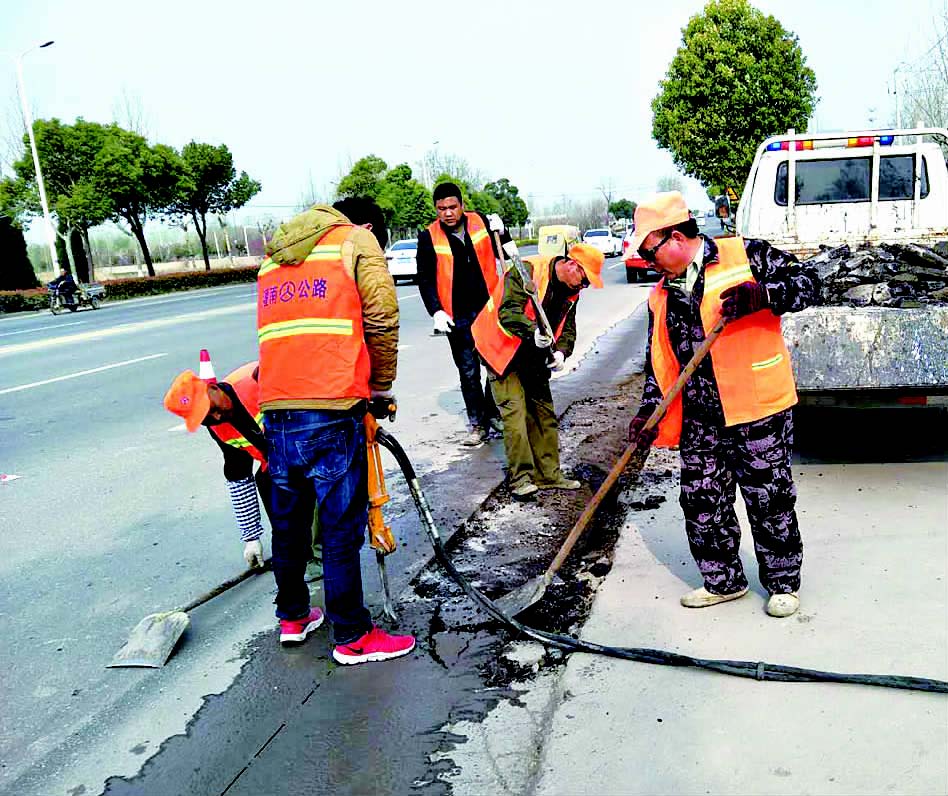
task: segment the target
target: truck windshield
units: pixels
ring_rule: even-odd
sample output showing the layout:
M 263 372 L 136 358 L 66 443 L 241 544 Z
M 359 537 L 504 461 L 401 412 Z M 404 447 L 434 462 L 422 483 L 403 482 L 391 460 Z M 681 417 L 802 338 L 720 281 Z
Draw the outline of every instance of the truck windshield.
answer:
M 801 205 L 870 201 L 871 157 L 816 160 L 801 160 L 796 162 L 796 204 Z M 914 155 L 894 155 L 880 158 L 880 173 L 879 200 L 904 200 L 913 198 Z M 783 160 L 778 166 L 775 190 L 775 202 L 783 207 L 787 205 L 788 162 Z M 925 198 L 929 192 L 927 164 L 923 156 L 920 197 Z

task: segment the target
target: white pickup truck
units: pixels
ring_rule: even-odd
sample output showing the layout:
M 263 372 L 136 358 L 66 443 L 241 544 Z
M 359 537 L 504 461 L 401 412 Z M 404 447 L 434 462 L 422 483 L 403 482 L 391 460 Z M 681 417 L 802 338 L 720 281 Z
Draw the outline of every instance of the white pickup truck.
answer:
M 824 247 L 922 243 L 928 245 L 948 239 L 948 130 L 941 128 L 913 128 L 796 135 L 793 131 L 766 139 L 758 148 L 742 194 L 736 218 L 736 232 L 748 238 L 761 238 L 804 259 Z M 800 403 L 843 406 L 948 405 L 948 305 L 935 303 L 908 308 L 888 306 L 821 306 L 784 316 L 781 328 L 792 353 Z

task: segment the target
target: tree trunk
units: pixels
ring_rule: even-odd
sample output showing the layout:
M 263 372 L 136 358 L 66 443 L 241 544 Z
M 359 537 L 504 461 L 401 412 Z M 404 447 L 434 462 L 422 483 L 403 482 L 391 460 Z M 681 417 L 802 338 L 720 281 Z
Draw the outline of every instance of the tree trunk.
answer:
M 135 214 L 131 214 L 125 217 L 131 229 L 133 234 L 138 242 L 146 265 L 149 276 L 155 276 L 156 274 L 151 256 L 144 233 L 142 224 L 139 218 Z
M 205 264 L 206 271 L 211 271 L 206 236 L 206 218 L 203 214 L 199 217 L 197 213 L 192 211 L 192 216 L 202 249 L 202 253 Z
M 71 252 L 77 280 L 82 283 L 87 283 L 89 280 L 89 265 L 83 243 L 81 230 L 74 228 L 69 231 L 69 248 Z
M 94 281 L 94 264 L 91 246 L 89 239 L 89 233 L 88 228 L 83 228 L 81 231 L 81 236 L 83 248 L 87 259 L 88 267 L 88 278 L 90 282 Z
M 77 276 L 76 267 L 73 256 L 73 252 L 71 244 L 71 240 L 73 232 L 73 227 L 59 223 L 57 231 L 57 256 L 60 261 L 60 266 L 65 268 L 75 276 Z M 61 262 L 65 257 L 65 265 Z

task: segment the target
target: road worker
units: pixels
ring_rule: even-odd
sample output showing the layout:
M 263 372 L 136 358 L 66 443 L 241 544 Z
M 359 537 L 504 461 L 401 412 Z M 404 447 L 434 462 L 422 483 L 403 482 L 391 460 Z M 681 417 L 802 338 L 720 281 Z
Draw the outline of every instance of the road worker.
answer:
M 645 381 L 640 408 L 630 424 L 629 437 L 641 445 L 680 446 L 682 503 L 689 546 L 705 583 L 681 597 L 683 607 L 704 608 L 744 596 L 749 589 L 739 556 L 741 534 L 734 508 L 735 482 L 740 486 L 753 535 L 761 583 L 769 595 L 765 610 L 773 617 L 786 617 L 798 610 L 803 547 L 795 511 L 796 492 L 791 471 L 793 405 L 798 402 L 789 354 L 782 338 L 779 315 L 807 308 L 818 300 L 819 288 L 817 271 L 763 241 L 731 237 L 712 239 L 701 236 L 680 192 L 664 192 L 637 206 L 632 247 L 663 276 L 649 295 L 649 329 Z M 642 432 L 647 419 L 722 314 L 729 322 L 656 429 Z
M 565 477 L 560 468 L 558 426 L 549 382 L 551 373 L 562 370 L 565 361 L 572 353 L 576 335 L 576 308 L 581 290 L 590 285 L 602 288 L 601 270 L 605 259 L 602 252 L 587 244 L 574 244 L 565 256 L 527 257 L 523 263 L 530 269 L 540 302 L 553 332 L 552 339 L 538 326 L 536 310 L 516 266 L 509 269 L 473 325 L 473 334 L 478 352 L 487 364 L 491 388 L 501 414 L 511 493 L 516 500 L 532 500 L 539 489 L 580 489 L 580 482 Z
M 393 635 L 374 625 L 364 604 L 360 557 L 368 517 L 367 456 L 364 420 L 369 399 L 394 402 L 392 387 L 396 373 L 398 337 L 398 307 L 394 284 L 375 233 L 384 231 L 360 227 L 371 219 L 318 204 L 280 226 L 268 245 L 268 254 L 259 271 L 257 319 L 260 354 L 259 383 L 272 482 L 272 563 L 277 586 L 276 606 L 281 644 L 298 644 L 323 623 L 323 611 L 310 605 L 310 594 L 303 578 L 311 517 L 318 506 L 323 554 L 326 613 L 332 624 L 333 641 L 332 657 L 342 665 L 384 660 L 410 653 L 416 641 L 409 635 Z
M 510 244 L 510 238 L 499 215 L 465 210 L 461 190 L 455 183 L 445 182 L 434 187 L 433 198 L 437 219 L 418 235 L 417 262 L 419 291 L 428 313 L 432 316 L 436 332 L 446 334 L 457 370 L 470 428 L 461 444 L 471 447 L 479 446 L 494 432 L 500 434 L 501 428 L 495 403 L 488 387 L 481 382 L 481 369 L 471 330 L 472 324 L 500 280 L 496 260 L 498 254 L 493 233 L 500 235 L 502 245 Z

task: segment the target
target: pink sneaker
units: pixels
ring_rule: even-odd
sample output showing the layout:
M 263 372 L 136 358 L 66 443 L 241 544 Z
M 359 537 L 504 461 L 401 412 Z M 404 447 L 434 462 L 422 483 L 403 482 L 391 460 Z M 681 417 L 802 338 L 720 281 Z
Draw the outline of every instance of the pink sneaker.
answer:
M 415 645 L 415 638 L 410 635 L 392 635 L 377 627 L 373 627 L 369 632 L 353 642 L 335 647 L 332 654 L 334 659 L 340 664 L 355 664 L 373 661 L 381 661 L 402 656 L 411 652 Z
M 312 607 L 308 617 L 298 620 L 280 620 L 280 643 L 286 645 L 299 643 L 305 640 L 309 633 L 318 628 L 324 622 L 324 613 L 318 608 Z

